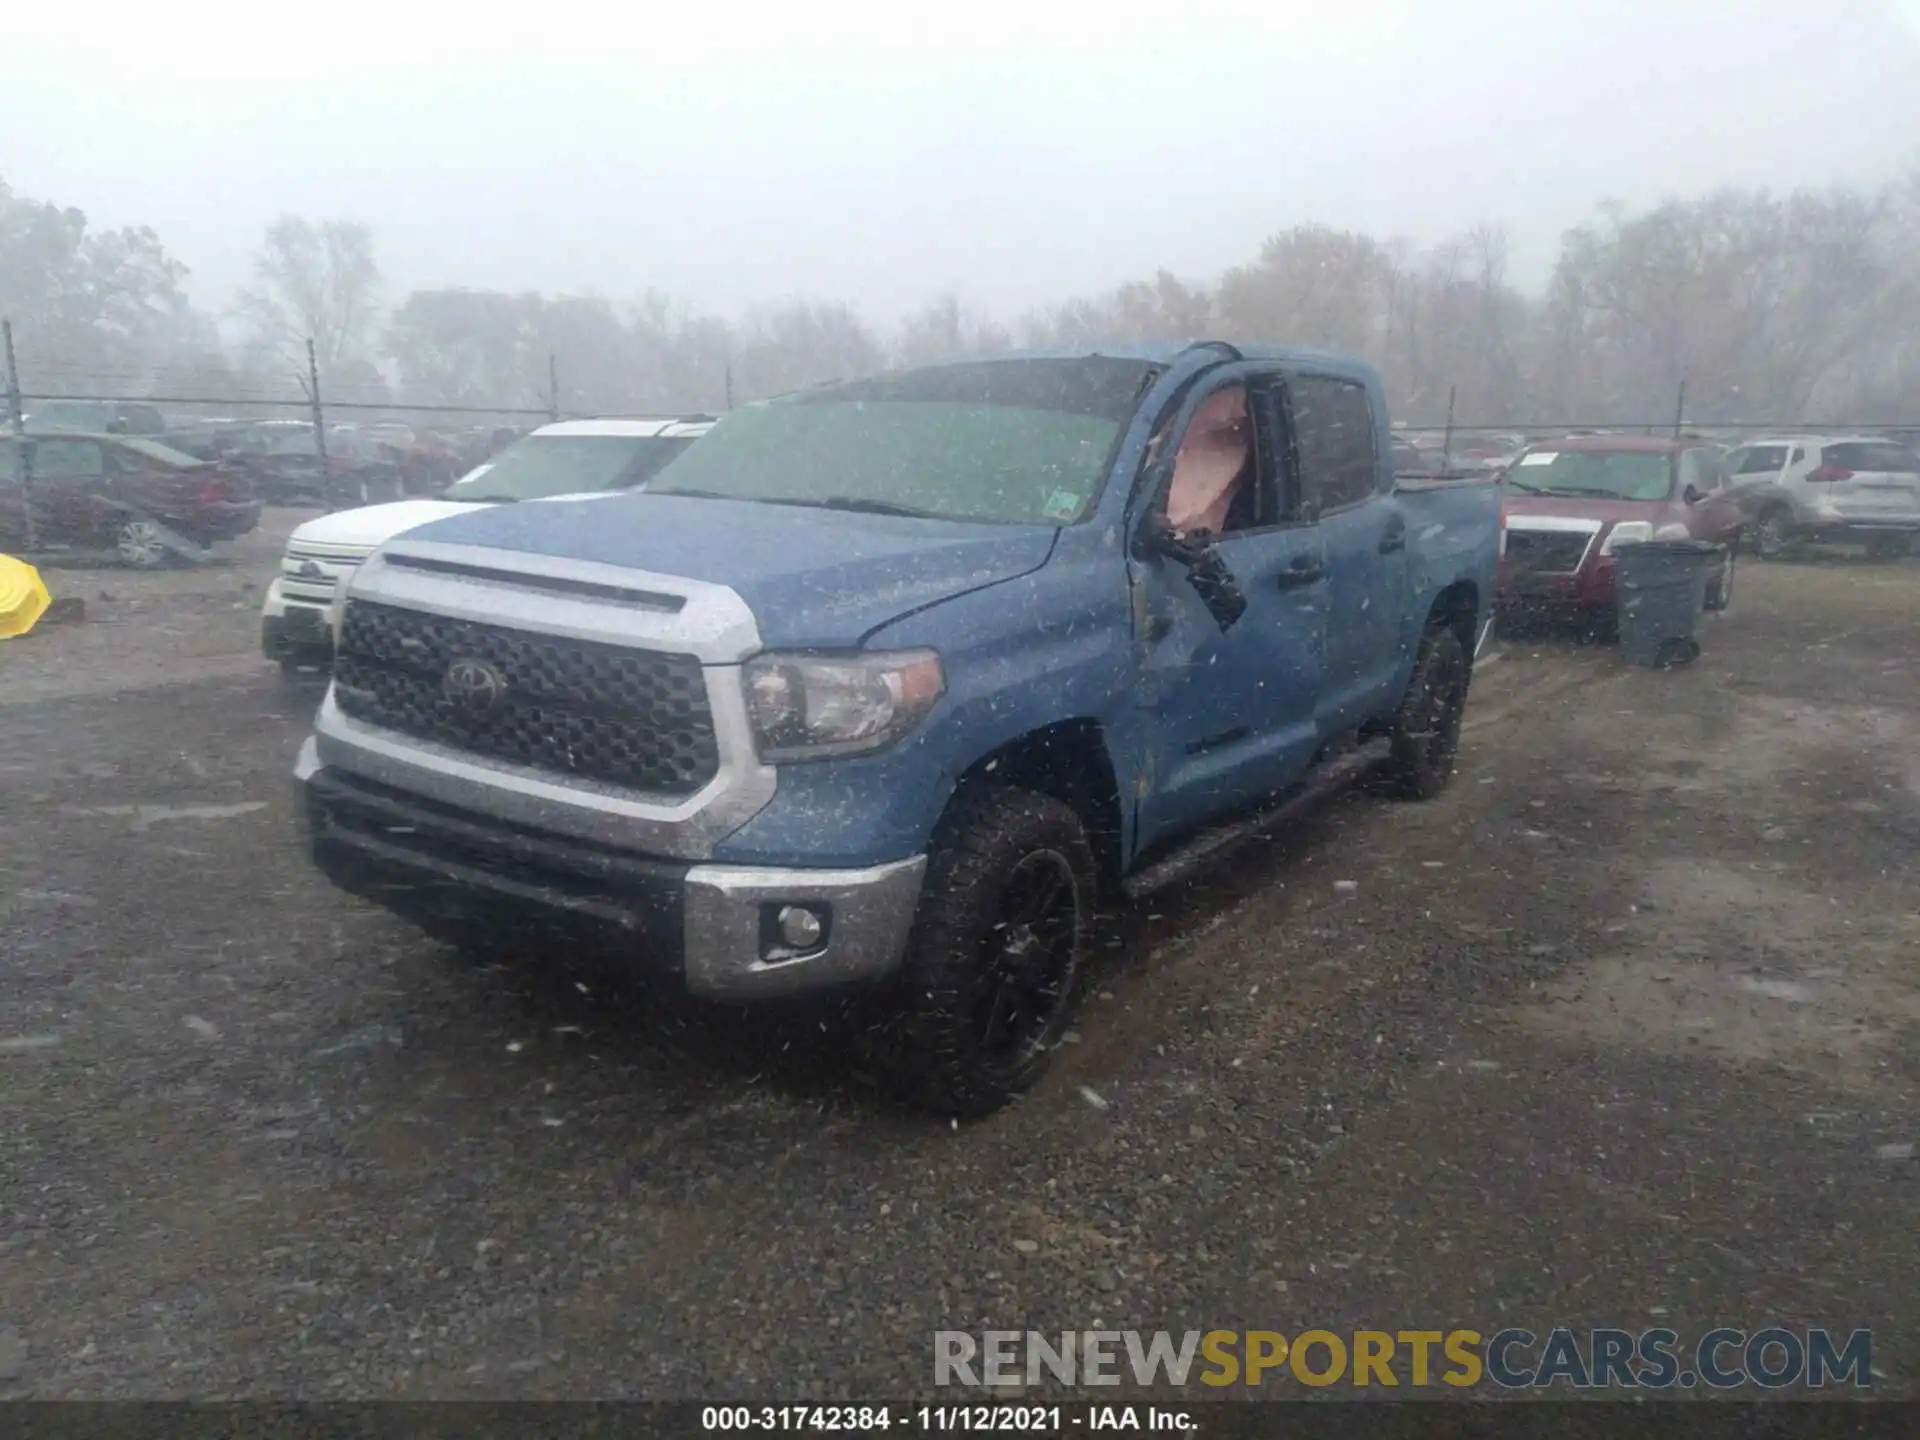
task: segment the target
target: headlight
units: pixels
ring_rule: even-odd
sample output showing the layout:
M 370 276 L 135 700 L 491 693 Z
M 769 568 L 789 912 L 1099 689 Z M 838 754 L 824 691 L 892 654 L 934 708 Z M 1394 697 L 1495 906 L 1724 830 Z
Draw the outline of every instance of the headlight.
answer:
M 1616 524 L 1602 545 L 1600 552 L 1602 556 L 1610 555 L 1621 545 L 1645 542 L 1654 538 L 1653 526 L 1648 521 L 1629 521 Z
M 868 752 L 893 743 L 923 719 L 944 692 L 944 673 L 937 652 L 921 651 L 838 655 L 768 654 L 749 661 L 742 669 L 748 707 L 761 757 L 770 762 L 810 760 Z

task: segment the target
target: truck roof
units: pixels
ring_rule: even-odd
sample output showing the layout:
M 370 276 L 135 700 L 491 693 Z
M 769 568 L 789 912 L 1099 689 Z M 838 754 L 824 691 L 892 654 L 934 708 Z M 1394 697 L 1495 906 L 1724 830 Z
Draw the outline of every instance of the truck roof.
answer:
M 562 421 L 542 426 L 532 433 L 539 436 L 631 437 L 635 438 L 697 436 L 705 433 L 714 423 L 710 416 L 654 419 L 602 418 Z
M 1185 360 L 1216 363 L 1238 357 L 1246 361 L 1275 364 L 1307 364 L 1362 381 L 1378 380 L 1372 365 L 1353 356 L 1319 350 L 1208 339 L 1193 341 L 1149 341 L 1119 345 L 1046 347 L 943 360 L 923 368 L 1002 361 L 1100 359 L 1132 360 L 1171 368 Z

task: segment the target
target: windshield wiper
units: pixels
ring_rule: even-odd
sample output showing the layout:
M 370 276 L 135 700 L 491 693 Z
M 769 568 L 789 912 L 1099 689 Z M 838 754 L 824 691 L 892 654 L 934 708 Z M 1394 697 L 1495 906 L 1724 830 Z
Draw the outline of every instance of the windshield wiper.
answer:
M 835 496 L 816 501 L 793 502 L 815 505 L 821 508 L 855 512 L 899 516 L 911 518 L 948 518 L 937 512 L 877 499 Z
M 446 494 L 440 498 L 455 503 L 466 503 L 507 504 L 518 503 L 520 497 L 515 496 L 476 494 L 469 493 L 460 495 Z
M 1509 476 L 1506 483 L 1512 487 L 1527 493 L 1540 494 L 1547 493 L 1541 487 L 1533 486 Z
M 951 518 L 938 512 L 865 497 L 833 496 L 816 499 L 811 498 L 740 495 L 726 495 L 698 489 L 656 490 L 649 492 L 656 495 L 712 499 L 807 508 L 821 508 L 840 511 L 889 515 L 910 518 Z

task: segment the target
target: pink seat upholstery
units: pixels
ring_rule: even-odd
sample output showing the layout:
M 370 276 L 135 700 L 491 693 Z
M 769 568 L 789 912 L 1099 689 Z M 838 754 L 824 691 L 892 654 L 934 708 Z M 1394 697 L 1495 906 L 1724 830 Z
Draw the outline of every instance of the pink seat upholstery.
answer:
M 1167 503 L 1168 521 L 1177 532 L 1187 533 L 1203 528 L 1220 534 L 1227 518 L 1239 480 L 1251 454 L 1245 391 L 1236 386 L 1210 395 L 1196 410 L 1175 462 Z

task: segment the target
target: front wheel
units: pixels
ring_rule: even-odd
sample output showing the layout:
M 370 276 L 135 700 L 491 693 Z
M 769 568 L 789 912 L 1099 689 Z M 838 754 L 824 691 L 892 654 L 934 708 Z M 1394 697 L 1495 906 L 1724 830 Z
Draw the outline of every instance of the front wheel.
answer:
M 1471 675 L 1471 665 L 1457 632 L 1448 625 L 1432 625 L 1422 637 L 1413 673 L 1389 732 L 1391 745 L 1387 776 L 1389 790 L 1403 799 L 1430 799 L 1446 787 L 1453 770 Z
M 896 1010 L 880 1026 L 881 1065 L 909 1101 L 940 1114 L 974 1117 L 990 1114 L 1038 1081 L 1067 1025 L 1093 922 L 1097 879 L 1095 855 L 1074 809 L 1050 796 L 1004 787 L 963 797 L 942 823 L 929 858 L 926 883 L 898 983 L 885 997 Z
M 1777 561 L 1785 558 L 1793 542 L 1793 532 L 1790 513 L 1777 507 L 1761 516 L 1754 531 L 1755 552 L 1762 560 Z
M 1705 611 L 1720 612 L 1729 609 L 1734 582 L 1737 544 L 1737 539 L 1726 544 L 1721 562 L 1714 578 L 1709 584 L 1704 603 Z

